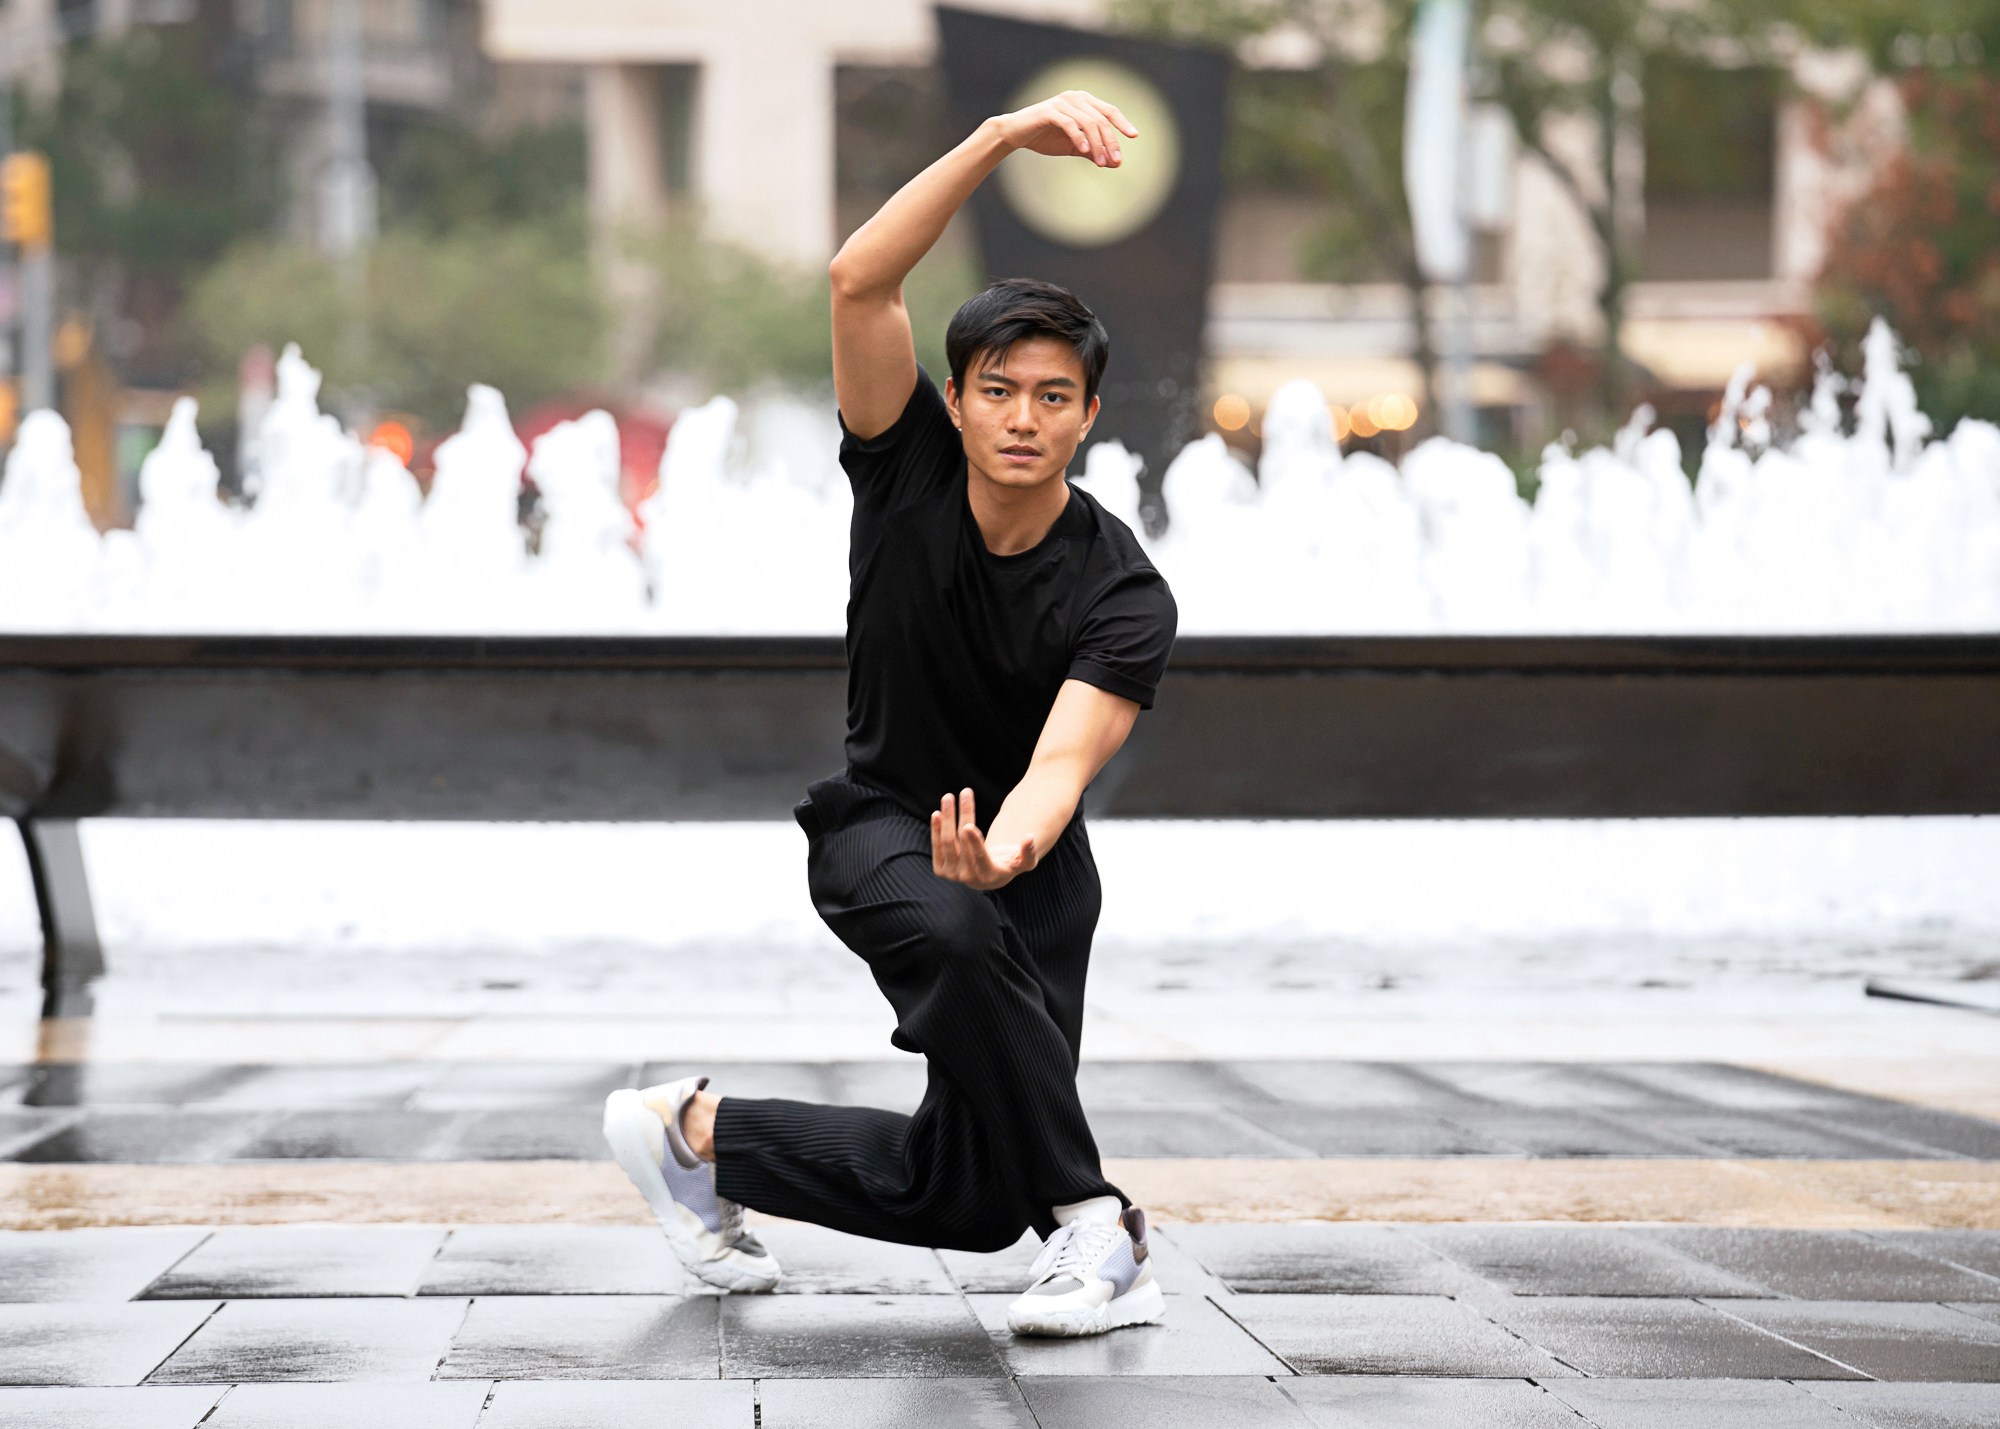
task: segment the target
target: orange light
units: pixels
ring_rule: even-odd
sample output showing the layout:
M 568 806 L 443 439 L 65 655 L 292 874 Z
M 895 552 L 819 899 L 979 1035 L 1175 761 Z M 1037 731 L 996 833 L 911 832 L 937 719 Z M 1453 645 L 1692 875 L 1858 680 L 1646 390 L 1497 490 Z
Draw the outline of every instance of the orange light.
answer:
M 414 455 L 414 439 L 408 428 L 400 422 L 388 420 L 378 424 L 369 437 L 368 444 L 371 448 L 379 448 L 393 456 L 407 468 Z
M 1347 409 L 1337 404 L 1332 404 L 1329 410 L 1331 428 L 1336 443 L 1345 442 L 1354 430 Z
M 1373 419 L 1372 410 L 1376 403 L 1372 401 L 1367 404 L 1358 404 L 1350 410 L 1349 419 L 1353 436 L 1363 439 L 1370 438 L 1378 434 L 1381 425 Z
M 1408 430 L 1417 421 L 1418 408 L 1415 402 L 1405 394 L 1393 393 L 1380 398 L 1380 410 L 1377 420 L 1383 428 L 1396 431 Z
M 1251 407 L 1246 399 L 1237 394 L 1226 394 L 1218 398 L 1213 409 L 1214 422 L 1220 429 L 1231 432 L 1238 431 L 1247 425 L 1251 416 Z

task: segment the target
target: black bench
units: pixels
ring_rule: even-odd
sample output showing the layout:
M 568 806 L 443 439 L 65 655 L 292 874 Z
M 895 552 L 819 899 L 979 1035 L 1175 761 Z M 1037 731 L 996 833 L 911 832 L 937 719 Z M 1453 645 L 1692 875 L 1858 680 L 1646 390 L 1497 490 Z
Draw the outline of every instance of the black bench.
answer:
M 807 782 L 840 766 L 845 670 L 837 638 L 601 638 L 0 636 L 0 810 L 20 824 L 45 933 L 45 1011 L 79 1014 L 102 964 L 75 821 L 91 816 L 635 821 L 784 818 Z M 1181 640 L 1153 710 L 1088 795 L 1093 818 L 1540 818 L 2000 813 L 2000 635 L 1886 637 L 1200 637 Z

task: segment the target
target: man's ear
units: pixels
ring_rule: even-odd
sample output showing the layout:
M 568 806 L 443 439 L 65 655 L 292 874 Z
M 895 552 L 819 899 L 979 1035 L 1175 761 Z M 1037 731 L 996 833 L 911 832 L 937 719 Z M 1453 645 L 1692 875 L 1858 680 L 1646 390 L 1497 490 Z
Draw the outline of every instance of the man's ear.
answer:
M 949 417 L 954 426 L 962 430 L 963 425 L 960 408 L 960 397 L 953 378 L 948 377 L 945 385 L 944 394 Z
M 1079 443 L 1088 433 L 1093 425 L 1101 406 L 1101 399 L 1094 394 L 1090 400 L 1086 411 L 1086 415 L 1080 427 L 1079 434 Z

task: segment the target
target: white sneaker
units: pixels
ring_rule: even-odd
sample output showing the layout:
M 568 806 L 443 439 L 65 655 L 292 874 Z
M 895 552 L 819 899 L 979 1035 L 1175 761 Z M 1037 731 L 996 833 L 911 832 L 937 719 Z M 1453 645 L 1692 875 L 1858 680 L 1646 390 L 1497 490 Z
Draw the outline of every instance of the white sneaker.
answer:
M 1008 1310 L 1008 1328 L 1018 1335 L 1085 1336 L 1133 1325 L 1159 1322 L 1164 1318 L 1165 1300 L 1152 1272 L 1143 1211 L 1131 1206 L 1114 1222 L 1074 1220 L 1058 1228 L 1044 1245 L 1031 1270 L 1036 1279 Z
M 617 1161 L 648 1202 L 682 1264 L 704 1283 L 729 1291 L 769 1292 L 779 1283 L 779 1264 L 743 1224 L 743 1207 L 716 1194 L 713 1167 L 694 1155 L 681 1133 L 681 1115 L 687 1101 L 707 1084 L 707 1078 L 690 1078 L 641 1090 L 623 1089 L 612 1092 L 606 1099 L 603 1132 Z

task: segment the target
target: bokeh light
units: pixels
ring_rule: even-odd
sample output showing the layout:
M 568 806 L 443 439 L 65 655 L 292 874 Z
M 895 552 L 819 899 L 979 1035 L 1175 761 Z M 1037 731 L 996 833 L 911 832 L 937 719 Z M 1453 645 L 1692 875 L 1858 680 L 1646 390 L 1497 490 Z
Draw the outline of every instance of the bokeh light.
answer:
M 1339 404 L 1330 404 L 1329 413 L 1332 431 L 1336 443 L 1345 442 L 1353 432 L 1352 423 L 1347 409 Z
M 1349 412 L 1349 419 L 1352 435 L 1357 438 L 1366 439 L 1377 435 L 1380 429 L 1379 425 L 1373 418 L 1369 409 L 1373 404 L 1356 404 Z
M 1401 393 L 1384 394 L 1379 400 L 1379 410 L 1375 414 L 1378 425 L 1387 430 L 1400 431 L 1409 429 L 1417 420 L 1419 409 L 1413 399 Z
M 1224 431 L 1235 432 L 1246 426 L 1251 416 L 1250 403 L 1241 396 L 1233 393 L 1221 395 L 1214 405 L 1213 415 L 1216 426 Z
M 368 446 L 386 451 L 407 467 L 414 456 L 415 444 L 413 436 L 409 428 L 401 422 L 391 419 L 379 423 L 369 435 Z

